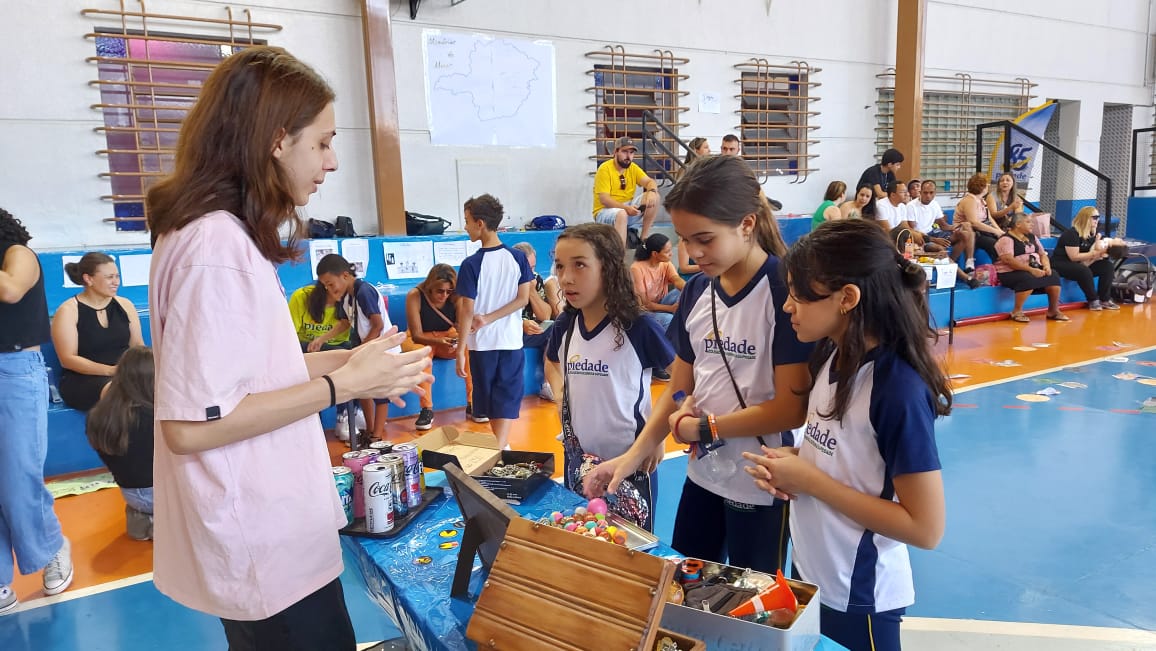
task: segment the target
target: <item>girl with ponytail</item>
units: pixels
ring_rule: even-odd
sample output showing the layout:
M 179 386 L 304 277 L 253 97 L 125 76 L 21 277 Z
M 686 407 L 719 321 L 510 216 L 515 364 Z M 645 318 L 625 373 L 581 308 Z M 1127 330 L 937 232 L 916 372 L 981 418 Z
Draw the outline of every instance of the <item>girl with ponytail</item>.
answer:
M 616 491 L 622 480 L 638 470 L 671 431 L 678 442 L 694 444 L 676 516 L 672 545 L 688 556 L 771 572 L 783 567 L 788 538 L 788 503 L 759 489 L 739 471 L 743 452 L 761 452 L 760 446 L 794 445 L 793 429 L 805 422 L 810 346 L 799 343 L 782 308 L 788 294 L 779 263 L 785 247 L 769 205 L 750 167 L 740 157 L 708 156 L 694 162 L 671 190 L 665 203 L 681 242 L 703 271 L 687 282 L 667 333 L 676 348 L 670 388 L 657 402 L 642 432 L 628 452 L 593 469 L 583 484 L 589 498 Z
M 869 221 L 852 220 L 825 223 L 795 244 L 784 259 L 790 292 L 785 308 L 800 341 L 818 343 L 812 360 L 807 427 L 798 448 L 783 447 L 743 453 L 754 465 L 746 468 L 758 487 L 779 498 L 792 500 L 790 515 L 794 567 L 801 579 L 821 586 L 821 633 L 852 649 L 899 650 L 901 616 L 915 600 L 907 544 L 929 549 L 937 546 L 945 527 L 944 491 L 934 435 L 935 417 L 951 412 L 952 389 L 931 350 L 936 333 L 929 325 L 925 274 L 920 266 L 900 256 L 887 236 Z

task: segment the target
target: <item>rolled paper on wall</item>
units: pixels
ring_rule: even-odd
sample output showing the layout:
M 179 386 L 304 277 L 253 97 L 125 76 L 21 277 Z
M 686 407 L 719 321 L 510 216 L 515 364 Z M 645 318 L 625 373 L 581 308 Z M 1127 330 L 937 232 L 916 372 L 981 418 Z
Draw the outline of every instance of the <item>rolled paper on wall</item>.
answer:
M 798 601 L 783 575 L 780 569 L 776 574 L 775 583 L 747 601 L 727 613 L 730 617 L 743 617 L 766 611 L 786 609 L 794 613 L 798 607 Z

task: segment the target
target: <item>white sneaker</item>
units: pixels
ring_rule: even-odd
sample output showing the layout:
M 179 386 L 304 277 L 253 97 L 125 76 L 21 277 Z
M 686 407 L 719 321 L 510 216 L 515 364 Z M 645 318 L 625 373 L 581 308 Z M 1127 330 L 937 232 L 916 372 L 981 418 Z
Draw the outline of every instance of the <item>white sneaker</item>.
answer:
M 346 442 L 350 439 L 348 417 L 347 413 L 338 414 L 334 430 L 335 438 L 340 441 Z
M 540 389 L 539 396 L 541 398 L 553 402 L 555 401 L 555 397 L 551 385 L 547 382 L 543 382 Z
M 16 595 L 9 585 L 0 585 L 0 615 L 10 612 L 17 607 L 19 603 Z
M 71 556 L 71 548 L 69 540 L 65 537 L 61 548 L 43 570 L 43 586 L 45 595 L 56 595 L 67 589 L 72 582 L 74 574 Z

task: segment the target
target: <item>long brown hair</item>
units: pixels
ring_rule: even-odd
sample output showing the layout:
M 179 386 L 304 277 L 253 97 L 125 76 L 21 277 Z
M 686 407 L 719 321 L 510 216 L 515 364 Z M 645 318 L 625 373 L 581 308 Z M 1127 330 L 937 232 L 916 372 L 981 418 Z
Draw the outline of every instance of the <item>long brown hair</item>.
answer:
M 737 156 L 712 155 L 699 158 L 692 163 L 668 194 L 664 203 L 668 211 L 678 209 L 706 217 L 713 221 L 737 227 L 747 215 L 754 214 L 756 218 L 755 231 L 759 245 L 769 254 L 782 257 L 787 249 L 768 201 L 754 173 L 746 162 Z
M 566 229 L 558 236 L 557 240 L 572 239 L 584 241 L 590 245 L 601 265 L 601 279 L 602 291 L 605 296 L 605 308 L 615 330 L 615 350 L 625 345 L 625 333 L 643 314 L 643 309 L 635 292 L 632 278 L 625 263 L 625 247 L 623 241 L 611 225 L 596 223 L 584 223 Z M 578 318 L 579 311 L 567 303 L 564 309 L 574 318 Z
M 178 140 L 173 173 L 153 185 L 147 193 L 148 222 L 154 243 L 158 237 L 181 228 L 207 213 L 218 210 L 230 211 L 244 223 L 252 240 L 264 256 L 275 264 L 301 257 L 297 244 L 301 228 L 286 172 L 272 156 L 277 139 L 297 137 L 335 97 L 333 90 L 316 72 L 281 48 L 263 46 L 248 48 L 223 60 L 206 79 L 197 101 L 184 120 Z M 287 242 L 282 244 L 279 228 L 287 224 L 292 226 Z
M 154 362 L 152 350 L 144 346 L 133 346 L 124 352 L 117 364 L 115 373 L 104 396 L 87 414 L 86 436 L 95 450 L 114 456 L 124 455 L 128 449 L 130 433 L 140 424 L 141 410 L 153 410 L 154 388 Z
M 457 274 L 451 265 L 443 263 L 438 263 L 432 267 L 424 280 L 417 285 L 417 288 L 426 296 L 427 300 L 431 300 L 430 292 L 434 289 L 434 283 L 446 282 L 450 284 L 451 292 L 456 286 Z

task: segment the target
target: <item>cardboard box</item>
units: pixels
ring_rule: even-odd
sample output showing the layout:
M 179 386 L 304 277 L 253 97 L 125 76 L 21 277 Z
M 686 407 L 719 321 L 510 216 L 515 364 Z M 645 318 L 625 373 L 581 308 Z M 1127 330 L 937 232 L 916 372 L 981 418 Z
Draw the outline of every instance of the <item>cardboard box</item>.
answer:
M 413 441 L 422 451 L 422 462 L 425 467 L 433 469 L 440 469 L 448 463 L 455 463 L 468 474 L 474 475 L 489 469 L 500 459 L 501 453 L 497 440 L 494 435 L 461 430 L 451 427 L 439 427 Z
M 682 605 L 668 604 L 663 611 L 660 627 L 703 640 L 710 651 L 745 651 L 753 648 L 762 651 L 811 651 L 821 641 L 819 587 L 809 583 L 788 579 L 789 584 L 799 600 L 805 607 L 788 629 L 782 629 L 763 624 L 754 623 Z
M 519 504 L 526 499 L 545 482 L 549 481 L 554 472 L 555 462 L 554 455 L 550 453 L 515 451 L 500 451 L 500 458 L 489 464 L 479 468 L 478 472 L 470 473 L 476 481 L 495 494 L 498 498 L 511 503 Z M 542 471 L 525 479 L 495 477 L 484 474 L 499 462 L 507 464 L 526 462 L 536 462 L 542 464 Z
M 440 427 L 413 441 L 422 451 L 423 466 L 434 469 L 441 469 L 448 463 L 456 464 L 499 498 L 512 503 L 519 503 L 527 498 L 545 481 L 549 480 L 554 470 L 554 454 L 547 453 L 500 450 L 496 438 L 490 434 L 459 430 L 452 427 Z M 529 461 L 543 462 L 543 472 L 526 479 L 516 479 L 493 477 L 485 474 L 500 461 L 508 464 Z

